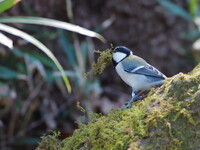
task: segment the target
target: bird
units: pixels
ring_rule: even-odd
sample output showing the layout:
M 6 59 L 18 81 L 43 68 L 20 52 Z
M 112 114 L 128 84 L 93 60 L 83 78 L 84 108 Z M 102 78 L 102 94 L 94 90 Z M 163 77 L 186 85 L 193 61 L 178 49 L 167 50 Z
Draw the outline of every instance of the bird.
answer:
M 114 66 L 117 73 L 125 83 L 132 87 L 132 97 L 127 104 L 123 107 L 121 108 L 131 108 L 131 106 L 132 102 L 136 101 L 142 98 L 143 98 L 140 94 L 149 89 L 155 86 L 162 85 L 167 77 L 162 73 L 154 67 L 148 63 L 142 58 L 133 54 L 133 52 L 128 48 L 124 46 L 117 46 L 113 48 L 112 57 L 112 61 Z

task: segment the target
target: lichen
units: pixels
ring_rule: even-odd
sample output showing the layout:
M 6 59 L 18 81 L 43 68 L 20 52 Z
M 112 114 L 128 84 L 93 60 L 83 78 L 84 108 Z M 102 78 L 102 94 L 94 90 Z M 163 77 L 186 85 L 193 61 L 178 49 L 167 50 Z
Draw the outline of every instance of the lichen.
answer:
M 96 150 L 101 149 L 118 150 L 122 149 L 137 150 L 152 150 L 156 149 L 169 150 L 175 150 L 200 149 L 199 141 L 200 137 L 200 67 L 200 63 L 193 71 L 187 74 L 181 73 L 173 77 L 167 79 L 165 83 L 159 89 L 152 89 L 145 99 L 134 103 L 132 108 L 123 110 L 114 109 L 106 116 L 102 116 L 87 124 L 83 124 L 79 123 L 79 129 L 75 130 L 74 134 L 70 137 L 62 140 L 62 147 L 56 150 L 77 149 L 85 150 L 88 149 Z M 45 141 L 43 140 L 40 144 L 41 144 Z

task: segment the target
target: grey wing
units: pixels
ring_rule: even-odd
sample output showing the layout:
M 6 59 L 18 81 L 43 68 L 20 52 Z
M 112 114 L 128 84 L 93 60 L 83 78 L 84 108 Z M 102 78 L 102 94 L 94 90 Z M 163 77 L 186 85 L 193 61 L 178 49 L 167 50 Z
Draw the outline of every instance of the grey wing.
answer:
M 165 79 L 167 77 L 159 71 L 157 69 L 150 65 L 146 65 L 146 66 L 133 67 L 125 68 L 124 69 L 126 72 L 135 74 L 139 74 L 153 77 L 161 78 Z

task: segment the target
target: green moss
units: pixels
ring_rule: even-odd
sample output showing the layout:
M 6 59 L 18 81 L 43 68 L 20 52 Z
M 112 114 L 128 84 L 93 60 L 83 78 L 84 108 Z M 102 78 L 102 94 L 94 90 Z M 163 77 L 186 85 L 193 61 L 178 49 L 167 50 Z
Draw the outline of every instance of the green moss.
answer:
M 60 136 L 60 132 L 58 132 L 54 131 L 52 135 L 43 136 L 42 138 L 42 142 L 38 144 L 40 145 L 35 149 L 38 150 L 58 150 L 62 148 L 62 146 L 61 141 L 57 138 Z
M 96 150 L 101 149 L 118 150 L 122 149 L 143 150 L 152 150 L 156 149 L 169 150 L 177 150 L 200 149 L 199 141 L 200 137 L 200 71 L 200 64 L 193 71 L 188 74 L 181 73 L 171 78 L 167 79 L 165 84 L 158 89 L 152 89 L 149 94 L 148 97 L 143 100 L 134 103 L 132 109 L 120 110 L 113 110 L 106 116 L 102 116 L 87 124 L 88 125 L 79 124 L 79 129 L 76 130 L 72 136 L 62 141 L 62 147 L 57 150 L 76 149 L 91 149 Z M 40 144 L 41 144 L 45 141 L 43 140 Z
M 86 77 L 91 74 L 102 74 L 104 70 L 107 66 L 111 64 L 112 60 L 112 49 L 107 49 L 107 50 L 100 52 L 102 51 L 93 51 L 95 52 L 100 54 L 100 55 L 97 60 L 97 63 L 93 63 L 92 65 L 92 69 L 87 73 L 86 72 Z

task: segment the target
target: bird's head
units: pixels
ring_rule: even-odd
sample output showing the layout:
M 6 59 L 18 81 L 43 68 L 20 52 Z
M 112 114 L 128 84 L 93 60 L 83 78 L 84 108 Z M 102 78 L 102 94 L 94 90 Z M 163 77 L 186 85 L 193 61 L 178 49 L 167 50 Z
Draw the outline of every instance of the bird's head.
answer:
M 126 47 L 122 46 L 118 46 L 112 49 L 115 49 L 113 50 L 112 59 L 114 66 L 115 66 L 120 62 L 133 53 L 132 52 L 132 51 Z

